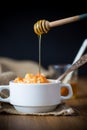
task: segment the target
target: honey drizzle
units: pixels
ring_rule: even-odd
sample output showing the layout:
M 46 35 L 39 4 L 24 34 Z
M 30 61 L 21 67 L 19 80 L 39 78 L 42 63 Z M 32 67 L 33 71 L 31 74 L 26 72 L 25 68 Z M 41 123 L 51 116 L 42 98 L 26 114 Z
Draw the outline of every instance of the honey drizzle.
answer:
M 39 74 L 41 74 L 41 35 L 37 36 L 39 37 Z

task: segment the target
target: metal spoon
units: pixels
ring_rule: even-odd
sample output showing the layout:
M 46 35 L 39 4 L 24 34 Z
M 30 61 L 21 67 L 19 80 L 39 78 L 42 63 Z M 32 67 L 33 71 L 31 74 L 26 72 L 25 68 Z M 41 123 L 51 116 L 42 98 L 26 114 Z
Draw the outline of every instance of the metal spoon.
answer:
M 87 39 L 85 40 L 84 41 L 79 50 L 72 64 L 74 64 L 78 59 L 79 61 L 79 59 L 83 54 L 85 50 L 87 47 Z M 65 77 L 62 81 L 64 83 L 68 83 L 68 80 L 69 82 L 72 77 L 74 71 L 71 72 L 66 76 Z
M 84 55 L 78 60 L 73 64 L 72 65 L 68 70 L 67 70 L 60 76 L 56 79 L 56 82 L 60 81 L 69 73 L 75 70 L 86 63 L 87 61 L 87 54 Z

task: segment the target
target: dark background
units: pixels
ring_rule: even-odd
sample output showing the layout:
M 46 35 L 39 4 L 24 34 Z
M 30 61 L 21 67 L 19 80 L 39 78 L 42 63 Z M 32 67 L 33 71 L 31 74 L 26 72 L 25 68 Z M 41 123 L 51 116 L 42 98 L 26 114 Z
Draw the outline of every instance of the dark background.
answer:
M 44 1 L 39 2 L 37 1 L 31 1 L 31 5 L 30 3 L 19 3 L 21 4 L 15 3 L 3 3 L 1 4 L 0 13 L 0 56 L 14 58 L 12 59 L 25 60 L 31 60 L 39 62 L 38 61 L 38 38 L 36 34 L 34 32 L 33 27 L 34 23 L 41 19 L 45 19 L 49 21 L 53 21 L 76 15 L 81 15 L 79 14 L 87 13 L 87 9 L 86 2 L 82 0 L 77 3 L 73 1 L 68 2 L 60 1 L 60 3 L 53 1 L 49 3 L 48 1 L 48 3 Z M 41 62 L 42 66 L 46 68 L 47 69 L 50 64 L 59 64 L 72 63 L 76 55 L 84 40 L 87 39 L 87 18 L 83 20 L 72 23 L 53 28 L 48 33 L 43 35 L 42 38 L 42 51 L 41 58 L 42 56 Z M 82 75 L 87 76 L 87 64 L 86 64 L 79 69 L 79 74 Z M 83 53 L 87 53 L 87 50 Z

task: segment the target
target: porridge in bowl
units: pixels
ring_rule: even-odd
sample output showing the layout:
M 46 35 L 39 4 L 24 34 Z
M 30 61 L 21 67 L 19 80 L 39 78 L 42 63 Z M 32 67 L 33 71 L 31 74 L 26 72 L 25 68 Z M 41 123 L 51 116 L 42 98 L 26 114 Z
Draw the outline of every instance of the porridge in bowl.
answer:
M 33 74 L 30 73 L 26 74 L 24 78 L 18 77 L 13 81 L 16 83 L 27 83 L 29 84 L 34 83 L 49 83 L 49 81 L 44 75 L 40 74 Z

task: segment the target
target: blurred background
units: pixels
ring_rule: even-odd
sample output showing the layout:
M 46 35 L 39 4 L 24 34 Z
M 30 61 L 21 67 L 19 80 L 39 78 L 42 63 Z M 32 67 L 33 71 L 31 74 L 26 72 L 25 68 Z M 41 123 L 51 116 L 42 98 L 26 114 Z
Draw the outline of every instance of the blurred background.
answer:
M 73 16 L 78 15 L 85 13 L 87 13 L 87 9 L 86 2 L 81 0 L 77 4 L 73 1 L 67 2 L 61 1 L 59 4 L 54 1 L 50 2 L 41 1 L 41 3 L 37 1 L 31 2 L 31 4 L 29 3 L 20 3 L 18 6 L 18 3 L 6 3 L 6 5 L 2 3 L 1 5 L 0 12 L 0 57 L 7 57 L 20 60 L 30 60 L 38 62 L 38 52 L 39 44 L 37 35 L 34 33 L 33 26 L 37 21 L 41 19 L 45 19 L 49 21 L 53 21 Z M 76 55 L 84 40 L 87 39 L 87 19 L 86 19 L 72 23 L 53 28 L 48 33 L 43 35 L 42 37 L 41 56 L 41 63 L 44 68 L 48 69 L 49 64 L 50 65 L 57 64 L 61 64 L 72 63 Z M 79 69 L 79 75 L 86 76 L 87 76 L 87 64 L 86 64 Z M 87 49 L 86 49 L 84 53 L 87 53 Z

